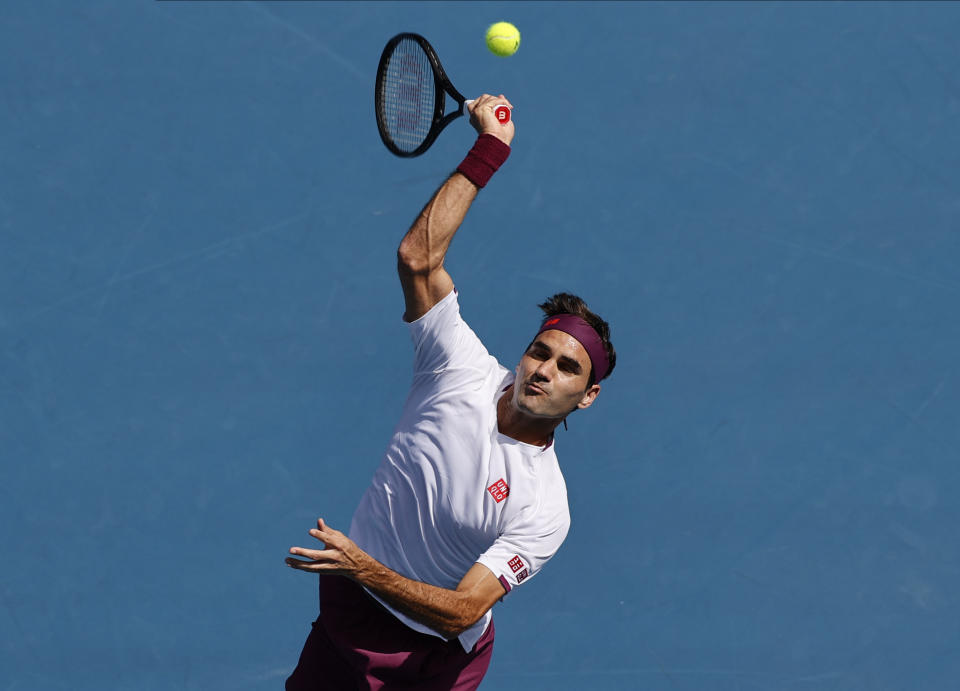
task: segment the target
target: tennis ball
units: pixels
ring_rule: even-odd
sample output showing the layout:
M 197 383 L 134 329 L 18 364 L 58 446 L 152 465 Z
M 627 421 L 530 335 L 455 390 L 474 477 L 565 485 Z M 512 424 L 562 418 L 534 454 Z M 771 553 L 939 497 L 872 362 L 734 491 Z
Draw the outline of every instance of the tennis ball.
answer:
M 494 54 L 498 56 L 505 57 L 513 55 L 518 49 L 520 44 L 520 34 L 517 28 L 512 24 L 508 22 L 498 22 L 491 25 L 488 29 L 486 35 L 486 44 L 489 50 Z

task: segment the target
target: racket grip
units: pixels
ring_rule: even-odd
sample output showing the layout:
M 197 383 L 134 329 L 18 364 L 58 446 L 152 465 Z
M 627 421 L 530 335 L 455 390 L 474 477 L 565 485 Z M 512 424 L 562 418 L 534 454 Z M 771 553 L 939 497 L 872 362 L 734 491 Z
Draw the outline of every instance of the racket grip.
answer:
M 511 121 L 511 115 L 510 108 L 504 105 L 499 105 L 494 108 L 494 114 L 502 125 Z M 464 102 L 464 110 L 473 103 L 475 99 L 466 99 Z

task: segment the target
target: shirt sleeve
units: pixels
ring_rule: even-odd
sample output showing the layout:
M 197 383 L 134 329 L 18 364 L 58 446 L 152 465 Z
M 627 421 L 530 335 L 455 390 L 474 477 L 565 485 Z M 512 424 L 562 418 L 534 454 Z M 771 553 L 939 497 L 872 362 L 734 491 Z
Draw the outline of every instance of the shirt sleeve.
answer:
M 532 517 L 526 518 L 518 517 L 515 525 L 509 527 L 477 561 L 487 567 L 499 579 L 508 595 L 514 588 L 533 577 L 559 549 L 566 537 L 570 523 L 569 514 L 565 511 L 545 520 Z
M 457 291 L 453 290 L 420 318 L 408 324 L 415 349 L 414 374 L 437 373 L 452 367 L 463 366 L 474 366 L 488 356 L 487 351 L 480 340 L 464 321 L 460 314 Z

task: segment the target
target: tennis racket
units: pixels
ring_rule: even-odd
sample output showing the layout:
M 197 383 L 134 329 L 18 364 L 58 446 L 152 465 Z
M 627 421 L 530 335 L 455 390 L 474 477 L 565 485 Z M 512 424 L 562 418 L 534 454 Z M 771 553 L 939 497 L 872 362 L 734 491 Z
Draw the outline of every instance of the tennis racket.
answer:
M 447 76 L 434 49 L 424 37 L 414 33 L 401 33 L 390 39 L 383 50 L 377 72 L 375 88 L 375 110 L 379 133 L 388 150 L 400 157 L 415 157 L 425 152 L 449 123 L 466 113 L 466 107 L 473 102 L 464 98 L 453 86 Z M 509 122 L 511 109 L 502 105 L 496 107 L 494 112 L 500 122 Z M 458 109 L 445 112 L 447 93 L 458 103 Z

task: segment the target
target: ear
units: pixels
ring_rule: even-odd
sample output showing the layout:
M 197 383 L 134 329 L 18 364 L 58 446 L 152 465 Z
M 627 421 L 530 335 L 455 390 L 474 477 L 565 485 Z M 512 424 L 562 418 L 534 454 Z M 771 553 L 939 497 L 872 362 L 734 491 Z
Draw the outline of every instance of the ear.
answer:
M 579 409 L 586 409 L 594 402 L 601 389 L 600 384 L 595 384 L 588 388 L 581 400 L 576 407 Z

